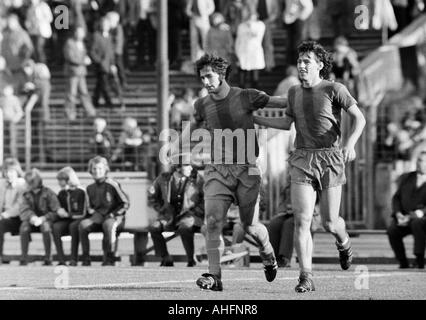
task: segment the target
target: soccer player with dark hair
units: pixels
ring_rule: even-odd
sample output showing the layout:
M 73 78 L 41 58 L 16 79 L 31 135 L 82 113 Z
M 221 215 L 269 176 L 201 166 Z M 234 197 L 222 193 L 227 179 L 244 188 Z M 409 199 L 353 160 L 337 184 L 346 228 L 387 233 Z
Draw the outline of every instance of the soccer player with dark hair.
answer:
M 102 246 L 104 254 L 103 266 L 111 266 L 115 264 L 115 258 L 114 254 L 117 234 L 124 224 L 124 216 L 129 207 L 129 200 L 118 182 L 108 177 L 109 167 L 107 160 L 104 157 L 96 156 L 89 161 L 89 172 L 95 181 L 87 187 L 89 218 L 82 220 L 79 226 L 79 230 L 83 254 L 82 266 L 89 266 L 91 263 L 89 254 L 90 250 L 89 232 L 104 232 Z
M 300 274 L 296 292 L 306 292 L 315 290 L 314 284 L 312 280 L 312 254 L 313 248 L 310 228 L 313 215 L 317 191 L 321 194 L 320 201 L 320 211 L 324 228 L 335 237 L 342 269 L 347 270 L 352 262 L 352 252 L 350 240 L 345 227 L 345 222 L 339 215 L 342 187 L 346 181 L 344 164 L 356 158 L 355 145 L 359 138 L 365 125 L 365 119 L 356 102 L 343 84 L 327 81 L 331 66 L 331 56 L 321 45 L 313 41 L 305 41 L 298 48 L 298 55 L 297 67 L 302 84 L 291 87 L 288 93 L 288 105 L 284 118 L 275 118 L 255 117 L 255 123 L 279 129 L 289 130 L 292 123 L 295 123 L 296 133 L 295 150 L 289 158 L 291 187 L 291 201 L 295 219 L 295 246 L 299 260 Z M 346 111 L 353 122 L 349 136 L 345 141 L 341 141 L 341 109 Z
M 260 171 L 256 164 L 259 149 L 256 135 L 254 134 L 253 112 L 264 107 L 284 108 L 286 104 L 286 98 L 271 97 L 263 92 L 253 89 L 243 89 L 229 86 L 227 80 L 230 70 L 229 63 L 223 58 L 207 53 L 196 62 L 197 73 L 204 87 L 208 90 L 208 95 L 197 100 L 195 104 L 195 118 L 198 126 L 207 129 L 212 139 L 213 144 L 211 158 L 215 160 L 206 164 L 204 172 L 205 183 L 204 188 L 206 223 L 207 227 L 206 244 L 209 266 L 209 272 L 204 274 L 197 280 L 197 284 L 200 288 L 216 291 L 222 291 L 220 260 L 221 254 L 220 250 L 221 244 L 220 238 L 226 215 L 231 204 L 234 203 L 239 206 L 241 222 L 245 231 L 255 239 L 259 246 L 260 256 L 264 265 L 264 270 L 267 281 L 271 282 L 275 279 L 277 271 L 277 265 L 273 249 L 270 243 L 267 230 L 258 220 L 259 213 L 256 209 L 256 202 L 258 198 L 261 180 Z M 227 140 L 231 135 L 232 143 L 223 145 L 223 136 Z M 219 139 L 218 132 L 222 135 Z

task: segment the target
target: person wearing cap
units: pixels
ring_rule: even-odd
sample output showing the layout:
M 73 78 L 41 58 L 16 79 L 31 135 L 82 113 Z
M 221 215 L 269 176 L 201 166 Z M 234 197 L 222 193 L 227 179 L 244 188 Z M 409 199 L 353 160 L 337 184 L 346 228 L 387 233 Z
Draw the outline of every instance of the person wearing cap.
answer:
M 197 169 L 192 166 L 189 158 L 190 154 L 178 154 L 171 157 L 173 166 L 170 171 L 161 173 L 154 181 L 148 191 L 148 205 L 154 209 L 158 214 L 158 218 L 149 228 L 156 252 L 162 259 L 161 266 L 173 266 L 173 261 L 167 249 L 166 242 L 161 232 L 168 231 L 176 232 L 180 235 L 187 257 L 188 267 L 193 267 L 196 263 L 194 259 L 194 233 L 199 232 L 204 220 L 204 200 L 203 187 L 204 181 Z
M 8 158 L 4 160 L 3 171 L 3 178 L 5 179 L 0 180 L 0 265 L 3 260 L 3 254 L 4 234 L 9 232 L 13 235 L 19 234 L 19 228 L 21 224 L 21 221 L 19 217 L 19 205 L 26 188 L 25 181 L 22 177 L 24 175 L 18 160 L 14 158 Z
M 100 156 L 96 156 L 89 161 L 88 170 L 95 182 L 87 186 L 88 204 L 88 213 L 90 217 L 81 221 L 79 228 L 79 233 L 82 246 L 83 256 L 82 266 L 91 266 L 89 251 L 90 252 L 89 234 L 92 232 L 103 232 L 103 246 L 104 257 L 102 266 L 111 266 L 115 264 L 115 252 L 117 232 L 123 228 L 124 222 L 124 216 L 130 205 L 128 197 L 124 192 L 118 182 L 107 176 L 110 170 L 107 159 Z
M 52 223 L 56 216 L 60 206 L 57 196 L 50 188 L 44 186 L 40 171 L 37 169 L 32 169 L 25 174 L 25 180 L 28 186 L 28 190 L 23 194 L 23 198 L 20 207 L 20 217 L 22 221 L 19 232 L 20 233 L 22 254 L 20 265 L 27 265 L 28 261 L 28 255 L 29 243 L 31 239 L 30 234 L 33 232 L 41 232 L 43 236 L 43 240 L 45 251 L 45 259 L 43 265 L 48 266 L 52 264 L 51 257 L 51 239 Z

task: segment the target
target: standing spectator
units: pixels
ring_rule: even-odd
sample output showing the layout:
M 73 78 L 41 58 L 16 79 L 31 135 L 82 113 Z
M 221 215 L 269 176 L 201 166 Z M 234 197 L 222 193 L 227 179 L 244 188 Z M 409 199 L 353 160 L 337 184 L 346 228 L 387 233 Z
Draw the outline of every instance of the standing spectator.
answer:
M 8 69 L 13 77 L 15 81 L 19 73 L 21 72 L 23 63 L 30 58 L 33 53 L 34 48 L 30 38 L 27 32 L 22 28 L 20 24 L 17 16 L 12 14 L 7 17 L 6 27 L 3 33 L 3 39 L 1 43 L 1 53 L 6 61 L 6 65 Z
M 274 48 L 273 41 L 273 36 L 272 32 L 275 27 L 277 21 L 279 17 L 280 9 L 279 0 L 247 0 L 251 8 L 252 12 L 257 12 L 260 21 L 264 22 L 265 26 L 265 34 L 263 38 L 263 43 L 262 43 L 265 55 L 266 70 L 272 70 L 275 66 Z
M 53 20 L 53 16 L 49 6 L 42 0 L 31 0 L 31 4 L 29 8 L 28 8 L 25 25 L 29 33 L 33 43 L 35 49 L 34 54 L 34 60 L 38 62 L 46 63 L 46 58 L 44 46 L 45 46 L 46 40 L 52 37 L 52 29 L 50 24 Z
M 108 160 L 111 158 L 112 151 L 112 147 L 114 144 L 114 139 L 112 134 L 107 128 L 107 121 L 103 118 L 96 118 L 94 121 L 94 132 L 93 136 L 89 141 L 92 146 L 94 154 L 104 157 Z
M 120 89 L 126 87 L 126 79 L 124 63 L 123 57 L 124 41 L 125 43 L 123 27 L 120 22 L 120 17 L 118 13 L 113 11 L 107 13 L 106 18 L 108 19 L 111 29 L 110 31 L 114 50 L 114 54 L 115 64 L 117 67 L 117 73 L 119 81 L 118 85 L 120 86 Z
M 100 30 L 95 33 L 92 46 L 90 53 L 94 66 L 96 77 L 96 85 L 92 100 L 94 106 L 99 106 L 99 97 L 103 96 L 106 105 L 112 106 L 110 92 L 109 75 L 118 72 L 114 60 L 114 52 L 113 45 L 110 33 L 110 26 L 109 22 L 106 18 L 102 18 L 100 24 Z
M 160 174 L 153 183 L 148 192 L 148 202 L 150 207 L 154 208 L 158 215 L 158 219 L 149 227 L 154 244 L 156 252 L 162 259 L 161 266 L 173 266 L 173 260 L 168 252 L 165 240 L 161 233 L 165 231 L 176 231 L 181 237 L 182 241 L 187 257 L 188 267 L 192 267 L 196 264 L 194 258 L 194 232 L 200 231 L 204 218 L 203 179 L 199 173 L 189 165 L 189 159 L 185 156 L 176 154 L 171 171 Z
M 139 18 L 136 31 L 138 36 L 138 56 L 139 64 L 144 65 L 153 66 L 156 61 L 156 38 L 155 11 L 156 9 L 154 0 L 139 0 L 139 6 L 138 8 L 139 12 Z
M 20 99 L 15 95 L 12 85 L 8 85 L 4 87 L 2 96 L 0 94 L 0 108 L 3 113 L 3 119 L 6 124 L 8 124 L 8 128 L 10 133 L 10 153 L 13 157 L 17 157 L 17 133 L 16 124 L 21 120 L 24 115 Z
M 342 36 L 335 38 L 334 47 L 332 69 L 332 73 L 334 76 L 335 80 L 341 82 L 347 86 L 351 92 L 353 92 L 354 86 L 354 79 L 359 73 L 360 69 L 359 65 L 358 58 L 356 51 L 350 47 L 348 42 L 346 38 Z
M 112 179 L 107 177 L 109 170 L 108 162 L 104 157 L 96 156 L 89 161 L 89 171 L 95 182 L 87 187 L 88 201 L 88 212 L 90 217 L 81 221 L 79 227 L 79 231 L 83 253 L 83 266 L 90 266 L 90 250 L 89 233 L 94 232 L 103 232 L 102 248 L 104 253 L 103 266 L 111 266 L 115 264 L 115 249 L 117 237 L 117 231 L 124 223 L 124 216 L 129 206 L 129 201 L 127 196 L 123 191 L 119 183 Z
M 298 71 L 296 67 L 297 66 L 290 66 L 286 68 L 286 76 L 278 85 L 274 93 L 275 96 L 279 96 L 287 98 L 288 94 L 288 90 L 293 86 L 296 85 L 300 85 L 301 83 L 298 76 Z
M 175 98 L 173 102 L 170 115 L 170 119 L 171 127 L 178 131 L 182 130 L 183 121 L 190 121 L 192 124 L 195 120 L 193 116 L 194 110 L 194 103 L 196 99 L 194 91 L 192 88 L 186 88 L 183 93 L 182 93 Z
M 124 37 L 125 42 L 123 51 L 125 67 L 126 65 L 127 69 L 130 65 L 129 52 L 127 51 L 128 43 L 133 43 L 136 35 L 136 28 L 138 23 L 139 15 L 139 1 L 131 0 L 120 0 L 119 5 L 120 21 L 121 20 L 125 36 Z
M 50 83 L 51 75 L 49 69 L 46 64 L 38 62 L 38 64 L 32 60 L 28 60 L 23 63 L 24 78 L 23 85 L 21 85 L 22 91 L 27 93 L 34 92 L 38 94 L 39 98 L 38 103 L 41 107 L 39 111 L 41 111 L 43 121 L 47 122 L 51 120 L 49 103 L 51 91 L 51 81 Z
M 68 77 L 68 90 L 65 103 L 65 112 L 69 120 L 76 120 L 76 104 L 79 96 L 81 103 L 89 117 L 94 117 L 96 113 L 90 98 L 87 86 L 86 78 L 87 72 L 87 66 L 91 64 L 91 60 L 87 54 L 86 48 L 84 43 L 85 31 L 83 27 L 80 26 L 75 29 L 73 37 L 68 39 L 63 50 L 65 59 L 65 72 Z
M 213 0 L 188 0 L 186 9 L 186 13 L 190 20 L 190 29 L 191 57 L 191 61 L 195 61 L 203 55 L 205 49 L 207 34 L 210 28 L 210 23 L 209 18 L 211 14 L 215 11 L 215 5 Z
M 58 198 L 60 205 L 56 218 L 53 223 L 52 229 L 53 237 L 59 261 L 58 265 L 66 265 L 63 247 L 61 237 L 65 235 L 71 235 L 71 257 L 69 265 L 72 266 L 77 266 L 78 256 L 79 234 L 79 225 L 83 218 L 85 217 L 87 208 L 87 200 L 86 191 L 81 186 L 78 178 L 74 170 L 70 167 L 65 167 L 58 172 L 57 177 L 58 183 L 62 190 L 58 194 Z
M 387 230 L 390 244 L 399 263 L 399 268 L 408 268 L 409 266 L 403 242 L 403 238 L 409 234 L 413 234 L 414 240 L 414 254 L 416 257 L 416 267 L 423 269 L 424 267 L 425 244 L 426 238 L 426 219 L 424 214 L 426 207 L 426 151 L 422 151 L 417 158 L 417 166 L 416 171 L 404 174 L 400 179 L 398 188 L 392 200 L 392 220 Z
M 249 10 L 246 10 L 244 16 L 244 21 L 238 28 L 235 46 L 235 51 L 238 58 L 241 71 L 240 76 L 240 87 L 257 87 L 257 85 L 259 74 L 259 70 L 265 69 L 265 60 L 262 42 L 265 31 L 265 24 L 257 19 L 257 14 L 251 14 Z
M 283 20 L 286 26 L 287 30 L 287 36 L 288 40 L 287 47 L 287 63 L 290 65 L 295 65 L 298 57 L 297 52 L 297 47 L 299 43 L 305 40 L 306 33 L 305 31 L 307 19 L 310 17 L 313 11 L 313 4 L 312 0 L 285 0 L 285 8 L 283 14 Z M 338 1 L 339 3 L 342 1 Z M 348 1 L 344 1 L 345 3 Z
M 228 2 L 226 2 L 223 12 L 224 18 L 225 16 L 225 20 L 230 26 L 232 34 L 235 40 L 235 38 L 237 34 L 238 27 L 243 21 L 243 12 L 249 8 L 244 0 L 233 0 Z
M 9 232 L 13 235 L 19 234 L 19 229 L 21 224 L 19 206 L 26 188 L 25 180 L 22 178 L 23 174 L 21 167 L 18 160 L 14 158 L 8 158 L 4 160 L 3 169 L 3 178 L 0 182 L 0 261 L 0 265 L 3 260 L 3 254 L 4 234 Z
M 181 34 L 184 27 L 185 13 L 186 0 L 168 0 L 168 18 L 169 52 L 170 68 L 179 70 L 181 66 L 182 60 L 182 40 Z
M 233 63 L 234 57 L 234 41 L 232 35 L 231 30 L 229 25 L 225 23 L 224 16 L 220 13 L 216 12 L 211 15 L 211 23 L 212 25 L 207 34 L 206 47 L 206 52 L 208 53 L 215 54 L 222 57 L 228 61 Z
M 51 257 L 51 232 L 52 222 L 55 217 L 60 206 L 57 196 L 51 189 L 44 186 L 41 175 L 39 170 L 33 169 L 25 174 L 25 180 L 29 188 L 29 190 L 24 193 L 22 203 L 20 207 L 20 217 L 22 221 L 20 228 L 22 255 L 20 265 L 27 265 L 28 261 L 28 255 L 29 243 L 31 239 L 30 234 L 33 232 L 41 232 L 43 236 L 43 240 L 45 251 L 45 259 L 43 265 L 48 266 L 52 264 Z
M 137 170 L 139 169 L 139 147 L 143 144 L 142 136 L 142 132 L 138 125 L 137 120 L 130 117 L 124 118 L 122 129 L 117 146 L 111 158 L 111 162 L 116 162 L 119 158 L 126 169 Z

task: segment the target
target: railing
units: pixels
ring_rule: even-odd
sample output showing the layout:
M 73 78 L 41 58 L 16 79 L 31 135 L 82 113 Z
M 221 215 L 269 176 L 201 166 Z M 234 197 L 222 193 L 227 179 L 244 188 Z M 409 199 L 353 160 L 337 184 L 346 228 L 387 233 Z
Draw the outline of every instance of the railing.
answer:
M 25 170 L 29 170 L 31 167 L 31 157 L 32 137 L 32 111 L 38 100 L 38 95 L 36 94 L 32 94 L 28 100 L 25 106 Z
M 0 166 L 4 165 L 3 164 L 4 154 L 4 122 L 3 111 L 0 107 Z

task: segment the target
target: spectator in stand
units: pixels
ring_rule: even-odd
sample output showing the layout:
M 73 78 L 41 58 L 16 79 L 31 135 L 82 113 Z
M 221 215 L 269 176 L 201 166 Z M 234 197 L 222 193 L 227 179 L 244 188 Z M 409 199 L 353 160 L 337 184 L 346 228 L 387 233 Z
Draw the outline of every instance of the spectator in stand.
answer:
M 21 100 L 14 94 L 14 90 L 12 85 L 8 85 L 4 87 L 2 96 L 0 94 L 0 108 L 3 113 L 3 119 L 6 124 L 8 124 L 8 127 L 10 135 L 10 153 L 12 157 L 17 157 L 17 132 L 16 125 L 22 118 L 24 114 L 23 112 Z
M 43 183 L 40 171 L 36 169 L 32 169 L 25 174 L 25 180 L 28 186 L 28 190 L 23 195 L 23 199 L 20 208 L 20 217 L 22 221 L 20 228 L 22 255 L 20 265 L 27 265 L 28 261 L 28 255 L 29 243 L 31 239 L 30 233 L 35 232 L 41 232 L 43 236 L 43 240 L 45 251 L 45 259 L 43 265 L 48 266 L 52 265 L 51 256 L 51 238 L 52 222 L 56 215 L 60 207 L 58 199 L 56 195 L 51 189 L 44 186 Z
M 348 37 L 351 32 L 351 25 L 353 12 L 355 4 L 351 1 L 332 0 L 328 0 L 327 4 L 326 13 L 330 16 L 332 23 L 332 29 L 335 33 L 334 32 L 335 37 L 341 36 Z
M 79 225 L 83 218 L 85 217 L 87 209 L 87 197 L 85 189 L 81 187 L 79 180 L 74 170 L 70 167 L 65 167 L 58 172 L 57 177 L 58 183 L 61 189 L 58 194 L 58 198 L 60 205 L 60 207 L 54 220 L 52 228 L 53 237 L 59 261 L 57 265 L 66 265 L 64 252 L 61 237 L 65 235 L 71 235 L 71 258 L 68 266 L 77 266 L 78 256 L 79 234 Z
M 225 59 L 230 62 L 234 62 L 234 42 L 230 27 L 225 21 L 224 17 L 220 12 L 216 12 L 211 15 L 211 27 L 207 34 L 206 45 L 205 49 L 207 53 L 215 54 Z
M 187 88 L 175 98 L 172 105 L 170 117 L 171 119 L 170 123 L 172 128 L 176 130 L 181 131 L 182 129 L 183 121 L 190 121 L 192 124 L 195 120 L 193 116 L 194 112 L 194 103 L 196 99 L 194 91 L 192 88 Z
M 127 50 L 128 43 L 134 42 L 134 38 L 136 34 L 136 28 L 138 23 L 139 15 L 139 1 L 131 0 L 123 0 L 119 2 L 119 6 L 120 20 L 121 20 L 125 36 L 124 37 L 125 42 L 123 52 L 125 66 L 128 68 L 130 67 L 130 60 L 129 53 Z
M 20 87 L 22 92 L 29 94 L 33 92 L 39 95 L 39 97 L 37 105 L 41 105 L 39 110 L 42 114 L 42 119 L 45 123 L 51 120 L 49 103 L 51 91 L 51 81 L 50 83 L 51 75 L 49 69 L 46 64 L 37 61 L 37 63 L 30 59 L 24 62 L 22 66 L 24 73 L 24 77 L 22 83 Z
M 244 22 L 239 25 L 235 45 L 235 51 L 239 62 L 240 72 L 240 87 L 244 88 L 251 87 L 257 87 L 259 76 L 259 70 L 265 69 L 265 58 L 262 43 L 265 31 L 265 24 L 259 20 L 256 13 L 251 13 L 250 10 L 246 10 L 243 16 Z
M 124 41 L 125 43 L 123 27 L 120 22 L 120 17 L 118 13 L 113 11 L 107 13 L 106 17 L 108 20 L 111 28 L 110 33 L 111 33 L 114 50 L 114 54 L 115 63 L 117 67 L 117 73 L 119 81 L 118 85 L 122 88 L 126 87 L 126 79 L 124 63 L 123 57 Z
M 156 8 L 156 4 L 154 0 L 138 0 L 139 2 L 138 10 L 139 14 L 137 27 L 136 31 L 138 36 L 138 61 L 140 65 L 147 66 L 154 66 L 156 61 L 156 19 L 155 14 Z
M 136 118 L 128 117 L 123 120 L 122 131 L 118 141 L 117 148 L 115 149 L 111 158 L 111 162 L 116 162 L 120 159 L 123 165 L 124 169 L 131 170 L 139 170 L 140 162 L 139 156 L 140 148 L 143 142 L 141 129 L 139 127 Z
M 31 39 L 27 32 L 22 28 L 16 15 L 12 14 L 7 17 L 6 27 L 3 33 L 3 39 L 1 43 L 1 53 L 6 61 L 6 65 L 12 76 L 14 81 L 18 81 L 18 77 L 22 70 L 22 64 L 32 56 L 34 48 Z
M 279 0 L 246 0 L 252 12 L 256 12 L 258 15 L 260 21 L 264 22 L 265 26 L 265 32 L 262 44 L 264 51 L 265 56 L 266 70 L 271 71 L 275 66 L 274 48 L 273 41 L 273 37 L 272 32 L 275 27 L 279 17 L 280 13 L 280 7 Z
M 210 23 L 209 19 L 210 15 L 214 13 L 215 9 L 215 5 L 213 0 L 188 0 L 186 9 L 186 13 L 190 20 L 190 32 L 191 54 L 191 61 L 195 61 L 201 57 L 204 54 L 206 45 L 207 34 L 210 28 Z
M 172 157 L 172 169 L 168 172 L 161 173 L 154 181 L 148 192 L 148 204 L 159 214 L 158 219 L 149 228 L 154 243 L 156 254 L 162 258 L 161 266 L 173 266 L 173 260 L 168 252 L 166 242 L 161 232 L 168 231 L 173 231 L 178 233 L 181 237 L 182 241 L 187 257 L 187 266 L 191 267 L 195 266 L 194 253 L 194 233 L 199 232 L 204 220 L 204 211 L 203 180 L 200 174 L 190 164 L 190 160 L 188 156 L 179 154 Z
M 115 265 L 115 253 L 117 241 L 117 230 L 120 230 L 124 224 L 125 214 L 129 207 L 129 200 L 118 182 L 108 177 L 109 167 L 107 160 L 104 157 L 96 156 L 89 161 L 89 171 L 95 182 L 87 187 L 88 203 L 88 212 L 90 217 L 81 221 L 79 228 L 80 240 L 82 245 L 83 255 L 83 259 L 82 266 L 91 266 L 90 251 L 89 233 L 103 231 L 102 247 L 104 254 L 102 266 L 111 266 Z
M 186 0 L 168 0 L 168 18 L 169 52 L 170 68 L 173 69 L 179 70 L 181 66 L 182 60 L 182 31 L 184 27 L 185 16 L 185 12 Z
M 405 174 L 400 177 L 398 188 L 392 200 L 392 220 L 387 230 L 390 244 L 399 263 L 399 268 L 408 268 L 409 266 L 403 242 L 403 238 L 409 234 L 413 234 L 414 240 L 414 254 L 416 258 L 416 268 L 424 269 L 425 242 L 426 240 L 426 219 L 424 214 L 426 209 L 426 151 L 422 151 L 417 158 L 417 166 L 416 171 Z
M 12 80 L 11 74 L 7 67 L 6 62 L 6 61 L 3 56 L 0 55 L 0 92 L 3 92 L 3 89 L 7 86 L 11 84 L 13 79 Z
M 18 235 L 21 222 L 19 215 L 20 213 L 20 204 L 23 194 L 26 190 L 25 180 L 22 178 L 23 174 L 19 161 L 15 158 L 5 158 L 3 166 L 3 178 L 5 179 L 0 180 L 0 259 L 0 265 L 3 261 L 3 254 L 4 234 L 9 232 L 13 235 Z
M 301 83 L 298 76 L 298 71 L 296 67 L 297 66 L 290 66 L 286 68 L 286 76 L 278 85 L 274 93 L 275 96 L 287 97 L 288 95 L 288 91 L 292 86 L 296 85 L 300 85 Z
M 295 65 L 298 57 L 297 48 L 300 42 L 302 42 L 307 34 L 305 30 L 307 21 L 313 12 L 313 8 L 314 8 L 312 0 L 285 0 L 285 6 L 283 14 L 283 19 L 285 26 L 286 24 L 288 41 L 287 44 L 287 65 Z
M 96 76 L 96 85 L 92 99 L 92 102 L 95 107 L 99 106 L 99 100 L 101 96 L 104 97 L 105 105 L 112 106 L 112 102 L 110 94 L 110 74 L 117 74 L 117 68 L 114 59 L 114 50 L 112 40 L 110 33 L 110 25 L 108 20 L 105 17 L 100 20 L 100 30 L 94 34 L 92 46 L 90 51 L 90 55 L 93 62 Z
M 45 47 L 46 40 L 52 37 L 52 29 L 50 24 L 53 20 L 53 16 L 50 7 L 42 0 L 31 0 L 31 4 L 28 9 L 26 19 L 25 25 L 32 40 L 35 49 L 34 52 L 34 61 L 39 62 L 46 63 Z
M 84 39 L 86 35 L 83 27 L 79 26 L 74 31 L 74 36 L 68 39 L 63 50 L 65 59 L 65 72 L 68 78 L 68 87 L 65 104 L 65 112 L 69 120 L 75 120 L 77 115 L 76 112 L 76 104 L 79 96 L 81 103 L 89 117 L 95 117 L 96 112 L 89 95 L 86 79 L 87 71 L 87 66 L 91 64 L 91 60 L 87 54 L 86 48 L 84 43 Z
M 112 134 L 107 128 L 107 121 L 103 118 L 96 118 L 94 121 L 94 133 L 92 137 L 89 142 L 91 144 L 94 154 L 104 157 L 108 160 L 110 160 L 112 153 L 112 148 L 114 144 L 114 139 Z
M 354 79 L 359 73 L 360 68 L 356 51 L 350 47 L 348 42 L 346 38 L 342 36 L 335 38 L 334 47 L 332 69 L 332 74 L 336 81 L 341 82 L 346 85 L 352 93 L 355 88 Z
M 16 15 L 19 20 L 19 24 L 23 26 L 25 25 L 26 17 L 27 10 L 29 5 L 30 4 L 28 0 L 10 0 L 12 1 L 8 1 L 9 3 L 5 5 L 8 7 L 7 14 L 11 14 Z
M 231 32 L 234 38 L 235 39 L 237 35 L 238 26 L 243 22 L 243 12 L 249 8 L 244 0 L 233 0 L 231 1 L 227 1 L 223 10 L 223 14 L 225 18 L 225 20 L 230 26 Z

